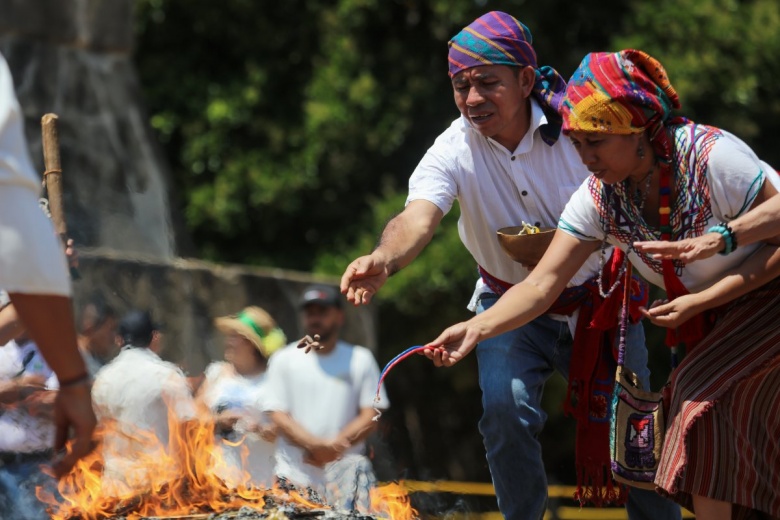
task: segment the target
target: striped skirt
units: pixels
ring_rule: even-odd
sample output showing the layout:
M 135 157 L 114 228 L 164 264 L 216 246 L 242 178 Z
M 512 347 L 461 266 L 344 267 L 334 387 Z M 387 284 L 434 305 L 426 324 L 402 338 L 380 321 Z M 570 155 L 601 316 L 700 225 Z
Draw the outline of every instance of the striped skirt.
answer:
M 655 482 L 662 492 L 692 510 L 692 495 L 699 495 L 736 504 L 733 518 L 746 518 L 757 512 L 780 518 L 780 277 L 766 285 L 732 302 L 718 316 L 712 331 L 689 353 L 671 376 L 672 390 L 664 447 Z

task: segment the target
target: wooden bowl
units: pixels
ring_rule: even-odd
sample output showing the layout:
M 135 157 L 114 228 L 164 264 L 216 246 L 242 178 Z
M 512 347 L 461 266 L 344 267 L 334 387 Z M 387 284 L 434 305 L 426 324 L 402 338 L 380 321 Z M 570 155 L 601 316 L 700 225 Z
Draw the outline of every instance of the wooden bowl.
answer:
M 500 245 L 507 255 L 515 261 L 527 266 L 535 266 L 539 261 L 548 247 L 554 235 L 556 228 L 541 228 L 539 233 L 529 234 L 518 234 L 523 228 L 523 226 L 514 226 L 498 229 L 497 236 Z

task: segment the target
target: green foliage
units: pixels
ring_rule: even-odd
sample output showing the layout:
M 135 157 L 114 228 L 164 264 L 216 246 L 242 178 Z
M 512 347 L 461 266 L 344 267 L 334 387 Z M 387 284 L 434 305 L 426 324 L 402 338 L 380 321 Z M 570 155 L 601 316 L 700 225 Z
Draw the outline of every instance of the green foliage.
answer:
M 681 96 L 684 114 L 695 120 L 724 128 L 745 140 L 754 147 L 759 156 L 776 166 L 780 165 L 780 153 L 775 143 L 775 137 L 780 129 L 780 87 L 776 81 L 780 68 L 777 56 L 780 51 L 780 4 L 775 0 L 659 0 L 652 2 L 635 2 L 635 15 L 628 18 L 625 34 L 615 37 L 615 48 L 642 48 L 663 62 L 673 84 Z
M 780 5 L 776 0 L 544 0 L 286 0 L 278 3 L 249 0 L 139 0 L 137 4 L 137 62 L 152 122 L 172 166 L 173 180 L 198 256 L 223 261 L 260 264 L 339 275 L 353 258 L 370 252 L 386 221 L 403 208 L 408 177 L 434 138 L 457 116 L 446 70 L 447 40 L 478 15 L 495 8 L 515 15 L 533 31 L 539 63 L 555 67 L 567 77 L 588 51 L 640 47 L 662 60 L 681 95 L 686 116 L 723 127 L 750 142 L 762 158 L 780 165 L 780 150 L 773 141 L 780 128 L 780 86 L 774 80 L 780 72 Z M 476 279 L 475 264 L 457 238 L 457 205 L 442 223 L 433 240 L 417 260 L 388 281 L 380 294 L 382 361 L 408 345 L 431 339 L 445 326 L 468 315 L 465 307 Z M 446 374 L 427 368 L 410 369 L 410 388 L 395 388 L 396 400 L 419 412 L 427 436 L 426 450 L 439 445 L 441 424 L 424 422 L 442 412 L 435 406 L 447 406 L 448 431 L 471 432 L 479 414 L 473 363 Z M 446 472 L 464 478 L 486 478 L 481 455 L 466 470 L 451 460 Z M 415 400 L 415 388 L 426 384 L 431 402 Z M 571 464 L 552 459 L 552 467 L 564 467 L 565 479 Z M 546 457 L 568 456 L 564 450 L 546 450 Z

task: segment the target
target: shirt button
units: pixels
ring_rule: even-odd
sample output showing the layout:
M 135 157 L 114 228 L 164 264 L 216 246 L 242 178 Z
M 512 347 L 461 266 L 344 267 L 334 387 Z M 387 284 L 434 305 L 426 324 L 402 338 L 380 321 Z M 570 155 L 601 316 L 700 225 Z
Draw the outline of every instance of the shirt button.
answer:
M 528 194 L 529 193 L 525 190 L 524 190 L 520 193 L 524 196 L 527 196 Z
M 517 156 L 511 156 L 511 160 L 514 161 L 515 161 L 516 157 Z

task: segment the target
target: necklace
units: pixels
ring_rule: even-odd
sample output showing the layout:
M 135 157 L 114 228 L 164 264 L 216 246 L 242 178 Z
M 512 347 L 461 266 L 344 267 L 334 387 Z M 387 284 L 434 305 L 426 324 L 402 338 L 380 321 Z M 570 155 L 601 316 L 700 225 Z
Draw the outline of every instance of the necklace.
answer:
M 605 229 L 605 235 L 601 245 L 601 250 L 597 283 L 600 296 L 605 299 L 612 295 L 612 294 L 620 283 L 627 268 L 630 254 L 634 250 L 633 245 L 637 237 L 638 225 L 634 225 L 631 236 L 628 243 L 628 247 L 621 266 L 612 286 L 605 292 L 603 288 L 603 273 L 606 261 L 606 254 L 608 233 L 606 231 L 606 222 L 602 221 L 602 228 Z M 655 164 L 651 169 L 644 178 L 645 184 L 644 190 L 640 193 L 634 193 L 634 204 L 637 209 L 637 215 L 641 215 L 649 190 Z M 611 194 L 613 198 L 620 198 L 614 189 Z M 631 193 L 627 189 L 626 193 Z M 668 213 L 667 215 L 667 225 L 668 223 Z

